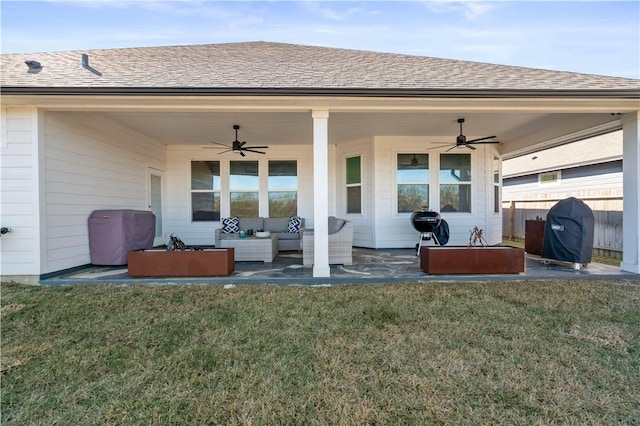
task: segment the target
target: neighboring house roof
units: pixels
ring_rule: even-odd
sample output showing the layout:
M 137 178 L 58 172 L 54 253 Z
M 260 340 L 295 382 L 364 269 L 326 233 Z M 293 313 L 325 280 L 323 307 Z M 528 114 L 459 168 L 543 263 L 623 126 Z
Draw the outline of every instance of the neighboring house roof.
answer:
M 505 160 L 502 169 L 503 179 L 564 169 L 619 160 L 623 157 L 622 130 L 606 134 L 563 145 L 526 155 Z
M 266 42 L 244 42 L 238 43 L 113 49 L 1 55 L 0 83 L 5 93 L 37 92 L 37 88 L 75 88 L 91 93 L 109 88 L 120 88 L 129 93 L 162 89 L 176 92 L 191 89 L 218 89 L 234 93 L 249 89 L 253 92 L 274 91 L 310 94 L 315 89 L 324 94 L 332 90 L 334 94 L 344 94 L 346 90 L 358 90 L 360 95 L 366 90 L 424 91 L 429 93 L 440 90 L 449 92 L 462 91 L 467 94 L 477 91 L 587 91 L 616 91 L 615 96 L 631 91 L 636 98 L 640 89 L 640 80 L 464 61 L 386 53 Z M 42 67 L 41 72 L 27 73 L 26 60 L 38 61 Z M 82 66 L 82 53 L 88 56 L 88 66 Z

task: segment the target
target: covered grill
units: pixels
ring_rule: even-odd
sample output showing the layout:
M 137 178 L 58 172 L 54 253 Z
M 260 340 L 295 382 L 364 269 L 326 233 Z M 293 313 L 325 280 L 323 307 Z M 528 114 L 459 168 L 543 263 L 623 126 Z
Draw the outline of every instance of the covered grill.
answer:
M 152 248 L 155 236 L 155 216 L 151 211 L 133 210 L 96 210 L 91 213 L 88 220 L 89 243 L 91 263 L 95 265 L 126 265 L 128 261 L 128 251 Z
M 439 213 L 426 209 L 413 212 L 410 219 L 413 227 L 420 233 L 420 238 L 418 243 L 416 246 L 417 255 L 419 255 L 423 240 L 429 240 L 433 239 L 436 245 L 445 245 L 448 241 L 448 226 Z
M 591 208 L 582 201 L 574 197 L 570 197 L 560 201 L 548 211 L 543 242 L 542 254 L 545 258 L 574 263 L 574 268 L 579 270 L 581 265 L 591 262 L 594 237 L 594 215 Z

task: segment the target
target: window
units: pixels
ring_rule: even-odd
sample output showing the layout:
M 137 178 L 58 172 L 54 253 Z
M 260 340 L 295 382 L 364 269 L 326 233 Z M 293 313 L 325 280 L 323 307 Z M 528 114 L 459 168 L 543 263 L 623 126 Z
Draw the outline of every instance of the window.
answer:
M 360 155 L 355 157 L 346 158 L 346 181 L 347 203 L 347 214 L 362 214 L 362 196 L 361 159 Z
M 440 159 L 440 211 L 445 212 L 471 212 L 471 158 L 470 154 L 441 154 Z
M 298 187 L 297 166 L 297 161 L 293 160 L 289 161 L 269 161 L 268 170 L 268 191 L 269 217 L 288 217 L 297 216 L 297 191 Z
M 396 182 L 397 184 L 397 213 L 407 213 L 429 207 L 429 158 L 428 154 L 397 154 Z
M 494 213 L 500 213 L 501 208 L 500 197 L 501 193 L 500 186 L 500 159 L 497 157 L 493 157 L 493 172 L 494 194 Z
M 230 215 L 237 217 L 259 217 L 259 190 L 258 161 L 230 161 L 230 178 L 229 182 L 230 190 Z
M 220 161 L 191 161 L 191 199 L 192 221 L 220 221 Z
M 554 172 L 542 173 L 538 175 L 539 177 L 539 184 L 542 185 L 556 185 L 560 183 L 560 171 L 556 171 Z

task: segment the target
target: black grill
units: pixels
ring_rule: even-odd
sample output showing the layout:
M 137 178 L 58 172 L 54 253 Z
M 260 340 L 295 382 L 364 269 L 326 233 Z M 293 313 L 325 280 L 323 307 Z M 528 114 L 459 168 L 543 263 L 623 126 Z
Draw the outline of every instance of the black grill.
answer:
M 411 222 L 415 230 L 421 233 L 432 233 L 435 228 L 439 226 L 441 219 L 441 215 L 437 212 L 426 210 L 420 210 L 412 213 L 411 218 Z

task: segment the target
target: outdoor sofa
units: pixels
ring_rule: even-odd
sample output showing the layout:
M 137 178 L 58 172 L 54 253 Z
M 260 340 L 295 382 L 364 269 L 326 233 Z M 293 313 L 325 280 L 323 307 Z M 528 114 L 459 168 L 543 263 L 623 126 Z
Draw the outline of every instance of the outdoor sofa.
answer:
M 271 218 L 257 217 L 252 218 L 223 218 L 222 223 L 223 227 L 215 230 L 215 246 L 220 248 L 220 241 L 226 239 L 236 239 L 240 238 L 239 231 L 243 231 L 252 230 L 254 233 L 259 230 L 268 231 L 277 239 L 278 250 L 283 251 L 300 250 L 301 242 L 301 233 L 304 229 L 304 218 L 294 217 Z M 229 223 L 235 223 L 235 219 L 237 220 L 237 226 L 228 226 Z

